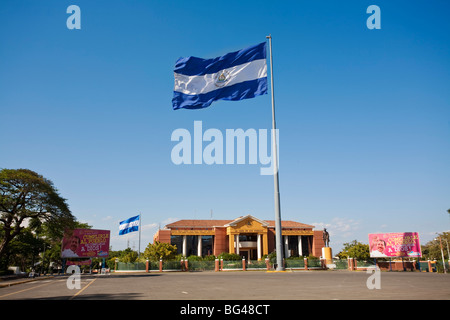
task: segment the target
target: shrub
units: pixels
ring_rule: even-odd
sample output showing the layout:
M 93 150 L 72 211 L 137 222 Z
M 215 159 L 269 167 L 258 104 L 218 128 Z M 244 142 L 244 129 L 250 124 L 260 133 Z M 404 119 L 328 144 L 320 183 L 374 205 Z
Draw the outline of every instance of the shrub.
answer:
M 222 260 L 229 261 L 242 260 L 242 257 L 241 259 L 240 255 L 233 253 L 229 253 L 223 252 L 217 257 L 220 259 L 224 259 Z

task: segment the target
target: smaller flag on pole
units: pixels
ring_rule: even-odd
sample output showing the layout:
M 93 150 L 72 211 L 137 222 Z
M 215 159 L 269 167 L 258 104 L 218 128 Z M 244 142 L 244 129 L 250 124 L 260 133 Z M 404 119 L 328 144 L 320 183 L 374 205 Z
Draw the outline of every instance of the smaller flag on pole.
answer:
M 125 220 L 124 220 L 119 223 L 119 235 L 123 235 L 132 232 L 139 231 L 139 222 L 140 216 L 138 215 Z

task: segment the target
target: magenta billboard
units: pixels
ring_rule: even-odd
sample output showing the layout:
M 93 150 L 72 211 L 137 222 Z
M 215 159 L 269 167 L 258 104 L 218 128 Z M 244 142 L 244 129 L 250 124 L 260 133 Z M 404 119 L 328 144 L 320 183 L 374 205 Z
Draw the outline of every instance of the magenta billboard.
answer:
M 73 229 L 75 230 L 66 231 L 62 243 L 61 258 L 82 258 L 103 257 L 107 257 L 109 254 L 110 230 L 79 229 Z
M 380 257 L 420 257 L 422 256 L 420 244 L 419 239 L 419 234 L 416 232 L 404 232 L 402 233 L 391 233 L 369 234 L 369 244 L 370 256 L 375 258 Z

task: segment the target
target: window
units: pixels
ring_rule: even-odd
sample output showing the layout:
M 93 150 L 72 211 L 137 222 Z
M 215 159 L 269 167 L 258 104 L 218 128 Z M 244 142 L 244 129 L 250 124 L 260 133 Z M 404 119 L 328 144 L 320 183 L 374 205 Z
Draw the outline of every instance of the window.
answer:
M 203 256 L 212 255 L 213 253 L 213 237 L 212 235 L 209 235 L 205 236 L 201 236 L 202 238 L 202 251 L 201 255 Z
M 257 234 L 241 234 L 239 235 L 239 239 L 240 243 L 242 241 L 255 241 L 256 243 L 257 239 Z
M 193 236 L 187 235 L 186 238 L 186 257 L 188 257 L 192 255 L 197 255 L 197 236 Z
M 177 248 L 177 254 L 182 254 L 182 250 L 183 236 L 181 235 L 172 235 L 171 238 L 171 245 L 175 245 Z

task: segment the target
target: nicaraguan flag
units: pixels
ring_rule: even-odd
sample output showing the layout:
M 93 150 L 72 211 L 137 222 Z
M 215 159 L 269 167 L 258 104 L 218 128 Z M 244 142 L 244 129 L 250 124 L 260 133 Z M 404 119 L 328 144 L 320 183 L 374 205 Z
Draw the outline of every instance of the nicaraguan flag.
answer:
M 123 235 L 128 233 L 138 231 L 139 229 L 139 220 L 140 216 L 138 215 L 139 216 L 132 217 L 119 223 L 119 235 Z
M 195 57 L 191 57 L 179 58 L 175 64 L 174 73 L 175 82 L 174 87 L 174 95 L 172 101 L 174 110 L 182 108 L 191 109 L 205 108 L 211 105 L 211 103 L 217 100 L 229 100 L 234 101 L 252 98 L 267 93 L 267 74 L 266 51 L 266 43 L 264 42 L 253 46 L 212 59 L 203 59 Z

